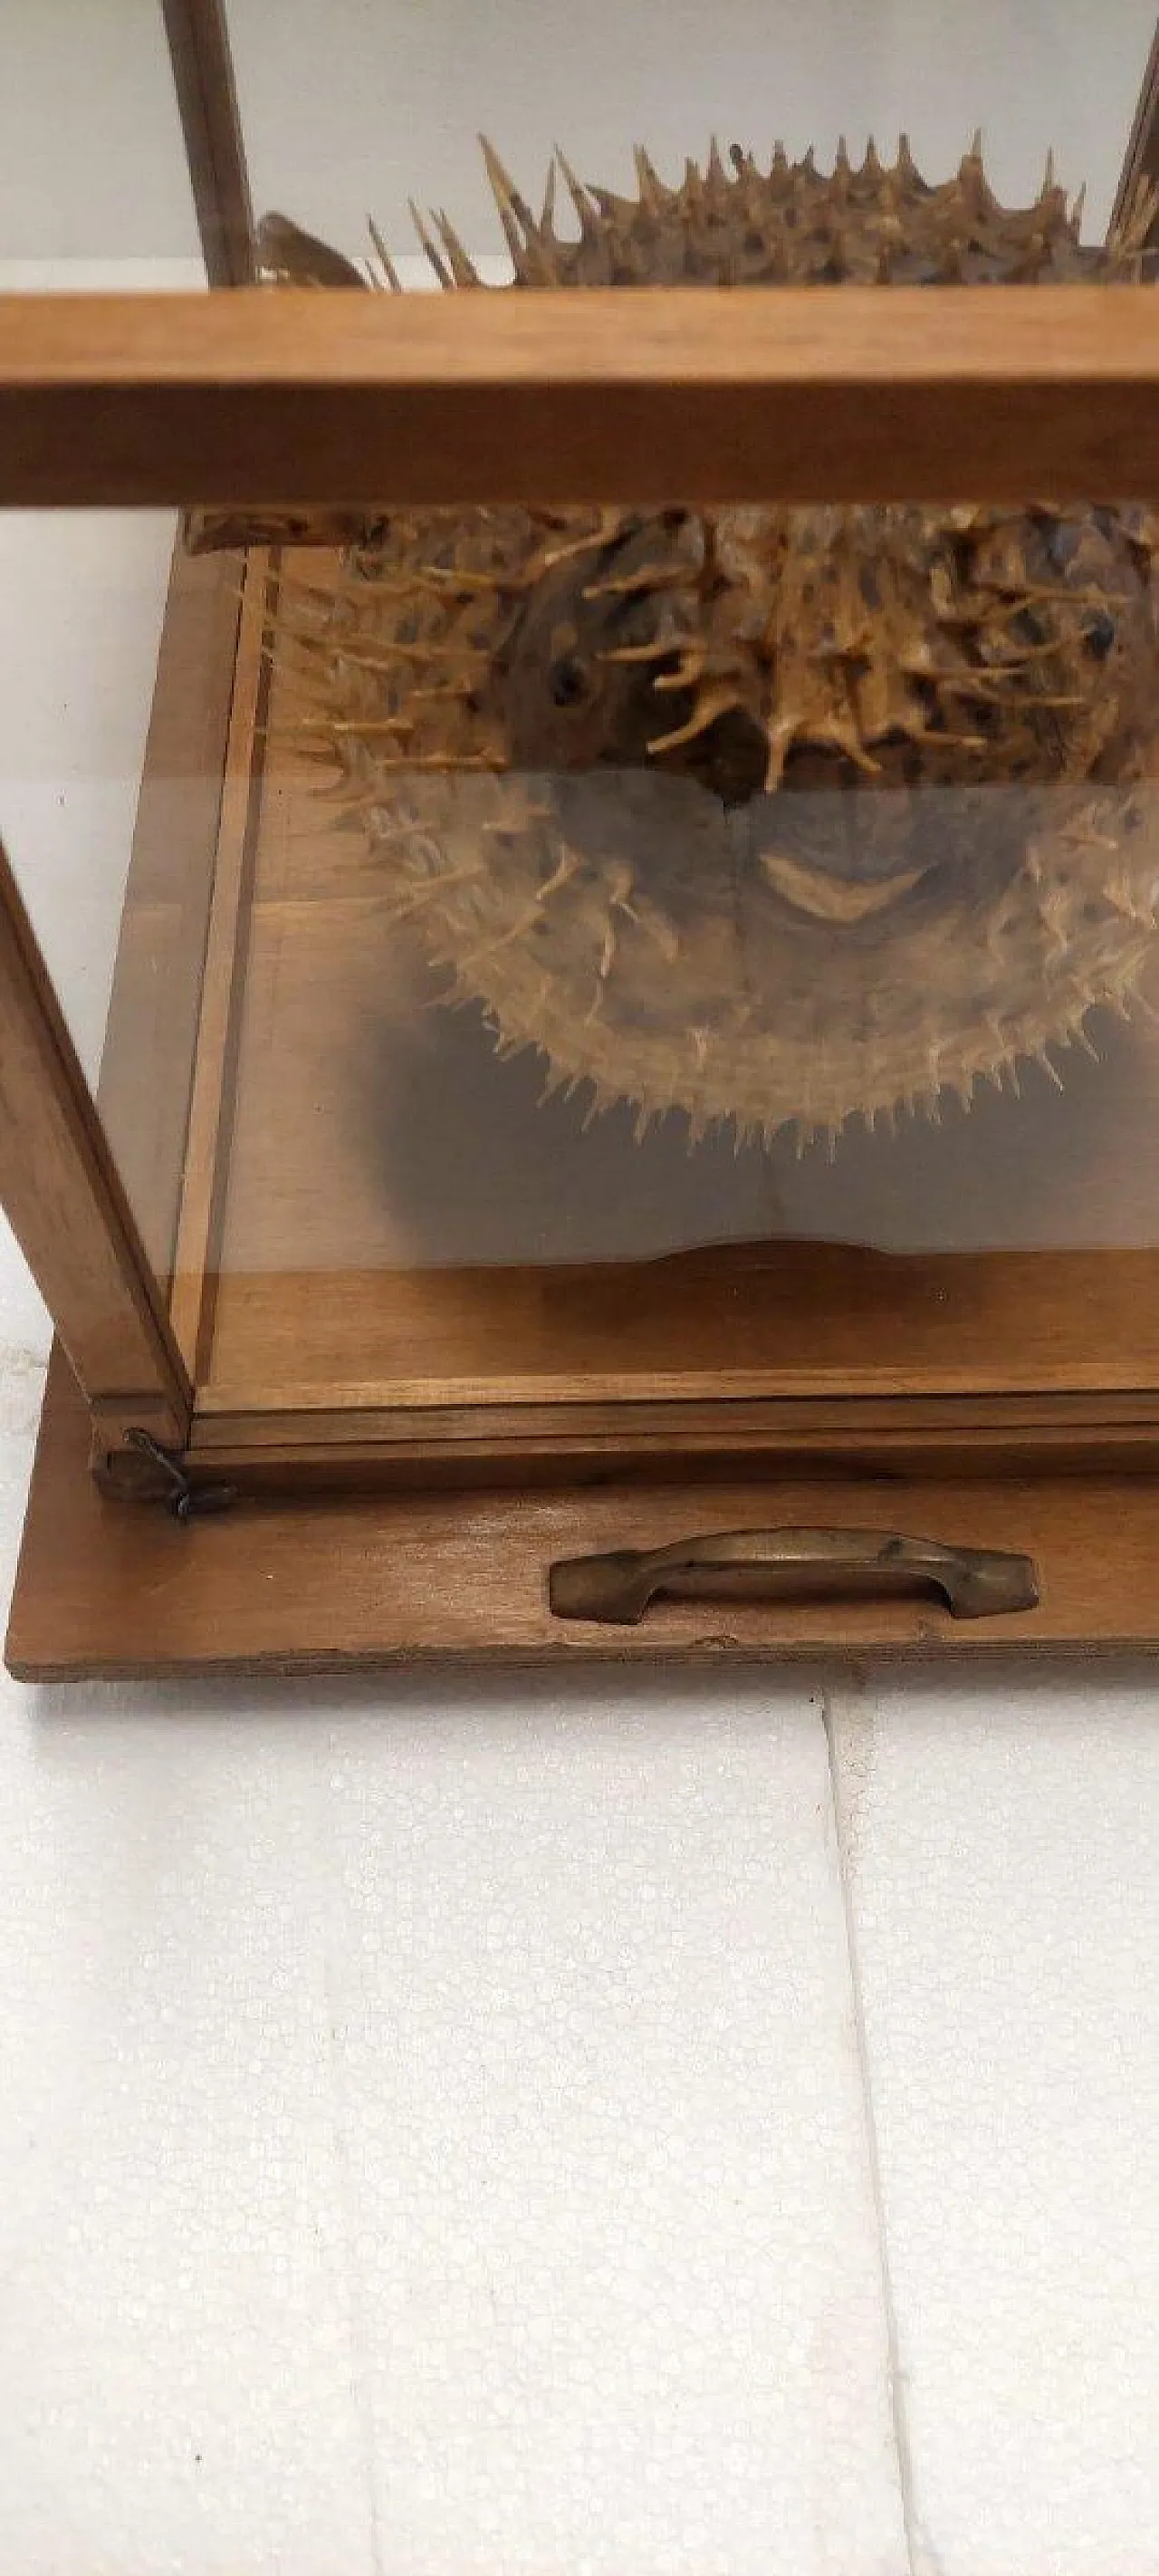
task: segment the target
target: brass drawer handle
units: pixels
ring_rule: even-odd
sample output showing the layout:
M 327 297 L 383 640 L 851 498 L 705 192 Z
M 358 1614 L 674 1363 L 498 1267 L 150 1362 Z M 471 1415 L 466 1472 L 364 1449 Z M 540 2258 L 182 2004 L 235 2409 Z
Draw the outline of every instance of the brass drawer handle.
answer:
M 982 1617 L 1029 1610 L 1038 1605 L 1039 1593 L 1034 1561 L 1026 1555 L 948 1546 L 932 1540 L 866 1530 L 791 1527 L 695 1536 L 652 1551 L 626 1549 L 556 1561 L 549 1570 L 549 1602 L 556 1616 L 619 1624 L 637 1624 L 654 1598 L 675 1595 L 720 1598 L 815 1596 L 854 1589 L 875 1594 L 935 1588 L 954 1618 Z

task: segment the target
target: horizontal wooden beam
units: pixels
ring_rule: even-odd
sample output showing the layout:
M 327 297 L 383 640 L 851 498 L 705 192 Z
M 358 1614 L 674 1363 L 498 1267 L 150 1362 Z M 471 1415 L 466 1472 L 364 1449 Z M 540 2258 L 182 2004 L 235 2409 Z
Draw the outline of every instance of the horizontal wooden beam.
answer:
M 0 298 L 0 503 L 27 505 L 414 503 L 625 501 L 1015 499 L 1031 492 L 1100 499 L 1159 495 L 1159 297 L 1147 287 L 697 290 L 471 293 L 405 297 L 252 290 L 208 296 Z
M 251 1500 L 177 1528 L 165 1512 L 106 1499 L 86 1473 L 87 1423 L 65 1371 L 51 1376 L 6 1650 L 9 1667 L 22 1681 L 354 1669 L 427 1660 L 572 1667 L 586 1659 L 727 1661 L 910 1651 L 977 1655 L 980 1650 L 1159 1646 L 1159 1481 L 1153 1475 L 913 1476 L 737 1476 L 705 1484 L 693 1474 L 649 1486 L 636 1480 L 509 1491 L 347 1492 L 311 1509 L 300 1495 Z M 626 1546 L 657 1547 L 699 1533 L 779 1524 L 909 1531 L 950 1544 L 1030 1553 L 1037 1567 L 1042 1599 L 1036 1609 L 960 1623 L 923 1597 L 658 1603 L 640 1627 L 611 1628 L 552 1617 L 546 1577 L 553 1559 Z

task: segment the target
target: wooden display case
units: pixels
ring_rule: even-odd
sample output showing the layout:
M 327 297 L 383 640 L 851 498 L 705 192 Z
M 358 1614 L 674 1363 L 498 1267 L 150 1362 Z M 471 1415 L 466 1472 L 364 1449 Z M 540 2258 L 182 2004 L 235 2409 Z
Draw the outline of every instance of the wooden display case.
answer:
M 11 867 L 0 885 L 0 1175 L 6 1207 L 59 1329 L 7 1651 L 24 1676 L 354 1663 L 425 1654 L 573 1656 L 1151 1642 L 1159 1633 L 1152 1569 L 1159 1528 L 1159 1037 L 1148 1016 L 1154 763 L 1073 765 L 1074 686 L 1034 701 L 1061 710 L 1071 769 L 1048 780 L 1059 840 L 1090 850 L 1088 920 L 1105 898 L 1129 924 L 1131 1009 L 1056 1023 L 1072 918 L 1047 959 L 1036 1042 L 994 1012 L 990 1093 L 966 1109 L 946 1089 L 934 1045 L 927 1122 L 866 1114 L 808 1122 L 814 1061 L 800 1051 L 798 1111 L 705 1127 L 687 1071 L 649 1119 L 592 1091 L 590 1036 L 561 1065 L 514 1046 L 489 980 L 444 1011 L 425 860 L 390 884 L 388 798 L 411 796 L 408 853 L 430 817 L 404 758 L 368 797 L 319 795 L 317 713 L 300 716 L 301 657 L 318 649 L 317 600 L 356 595 L 342 655 L 369 666 L 365 566 L 333 546 L 403 514 L 534 513 L 557 533 L 528 618 L 581 526 L 804 510 L 860 532 L 961 492 L 999 528 L 1035 493 L 1086 496 L 1054 511 L 1065 530 L 1132 500 L 1131 546 L 1159 497 L 1159 326 L 1140 183 L 1155 161 L 1152 67 L 1128 142 L 1114 220 L 1136 225 L 1133 283 L 846 285 L 402 296 L 254 285 L 260 258 L 222 11 L 167 0 L 165 16 L 212 293 L 188 296 L 13 296 L 0 303 L 0 501 L 20 509 L 181 507 L 100 1080 L 92 1096 Z M 676 839 L 696 804 L 706 885 L 725 864 L 801 873 L 770 837 L 778 781 L 745 804 L 711 772 L 670 805 Z M 622 765 L 574 769 L 559 811 L 630 851 L 611 905 L 642 939 L 670 842 L 634 881 Z M 466 759 L 437 806 L 484 912 L 502 864 L 502 766 Z M 544 894 L 571 863 L 564 827 L 531 902 L 473 947 L 439 892 L 455 970 L 540 933 Z M 689 878 L 669 914 L 657 900 L 643 1019 L 676 1010 Z M 864 872 L 825 877 L 814 951 L 879 902 Z M 415 738 L 396 694 L 338 729 Z M 1109 828 L 1129 790 L 1135 838 L 1130 874 Z M 1051 1047 L 1080 1030 L 1093 1050 L 1061 1078 Z M 537 222 L 513 195 L 516 253 Z

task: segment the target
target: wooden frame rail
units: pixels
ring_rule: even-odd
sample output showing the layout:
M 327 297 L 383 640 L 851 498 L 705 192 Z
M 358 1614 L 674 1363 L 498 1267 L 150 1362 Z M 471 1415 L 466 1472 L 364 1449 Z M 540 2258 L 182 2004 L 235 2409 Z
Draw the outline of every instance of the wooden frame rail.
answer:
M 950 289 L 687 290 L 385 297 L 250 289 L 211 297 L 20 297 L 0 299 L 0 504 L 31 505 L 295 504 L 370 500 L 431 505 L 480 502 L 1017 499 L 1029 490 L 1107 498 L 1159 494 L 1159 301 L 1149 287 L 1014 288 L 979 295 Z
M 187 159 L 209 284 L 221 288 L 245 286 L 254 280 L 253 217 L 224 0 L 161 0 Z
M 276 1494 L 176 1528 L 164 1513 L 111 1506 L 84 1473 L 86 1425 L 74 1391 L 58 1369 L 50 1385 L 6 1653 L 19 1680 L 355 1669 L 425 1659 L 573 1664 L 594 1657 L 647 1662 L 659 1653 L 701 1663 L 854 1652 L 1021 1650 L 1149 1646 L 1159 1643 L 1159 1484 L 1153 1476 L 936 1476 L 861 1478 L 778 1473 L 774 1486 L 741 1467 L 726 1481 L 706 1486 L 697 1473 L 651 1485 L 602 1480 L 596 1490 L 554 1483 L 534 1491 L 337 1493 L 321 1511 Z M 759 1527 L 769 1521 L 917 1531 L 943 1542 L 1031 1554 L 1042 1590 L 1039 1609 L 958 1624 L 923 1598 L 667 1603 L 640 1627 L 611 1628 L 552 1617 L 545 1576 L 553 1559 L 632 1545 L 653 1548 L 699 1533 Z

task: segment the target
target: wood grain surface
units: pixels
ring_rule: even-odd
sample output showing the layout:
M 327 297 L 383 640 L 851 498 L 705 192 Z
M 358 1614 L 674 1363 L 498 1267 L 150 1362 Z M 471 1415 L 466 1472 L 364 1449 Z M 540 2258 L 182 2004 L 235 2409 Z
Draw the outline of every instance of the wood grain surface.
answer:
M 209 284 L 216 288 L 238 288 L 254 280 L 253 215 L 224 0 L 161 0 L 191 182 Z
M 654 1261 L 349 1272 L 338 1267 L 222 1276 L 210 1376 L 201 1389 L 201 1410 L 225 1412 L 265 1403 L 292 1410 L 348 1405 L 564 1401 L 568 1398 L 818 1396 L 1127 1391 L 1159 1386 L 1159 1252 L 890 1254 L 857 1246 L 774 1241 L 715 1245 Z
M 234 1115 L 238 1034 L 247 967 L 256 813 L 263 770 L 263 729 L 269 667 L 265 649 L 265 606 L 269 556 L 256 548 L 245 559 L 228 735 L 220 750 L 219 819 L 212 876 L 212 896 L 202 949 L 204 964 L 188 1112 L 170 1308 L 174 1332 L 195 1385 L 209 1372 L 219 1239 Z
M 193 561 L 178 541 L 173 560 L 97 1096 L 102 1122 L 147 1255 L 165 1286 L 172 1270 L 201 1001 L 210 902 L 214 886 L 225 752 L 234 693 L 241 559 L 235 556 Z
M 0 299 L 0 499 L 10 504 L 564 501 L 1018 499 L 1029 490 L 1100 499 L 1159 490 L 1159 305 L 1149 287 L 1012 288 L 984 295 L 957 288 L 595 291 L 359 298 L 345 293 L 243 290 L 228 296 L 22 296 Z
M 182 1528 L 157 1507 L 104 1500 L 86 1474 L 87 1421 L 68 1374 L 57 1361 L 52 1373 L 6 1650 L 10 1668 L 22 1680 L 334 1670 L 434 1659 L 581 1665 L 592 1657 L 705 1663 L 809 1655 L 914 1651 L 977 1655 L 980 1650 L 1152 1646 L 1159 1641 L 1159 1481 L 1088 1477 L 945 1481 L 847 1479 L 641 1487 L 251 1501 Z M 848 1526 L 1030 1553 L 1038 1571 L 1041 1605 L 1031 1612 L 957 1624 L 927 1599 L 658 1604 L 639 1628 L 616 1630 L 552 1618 L 546 1594 L 552 1559 L 621 1546 L 655 1547 L 701 1532 L 780 1525 Z

